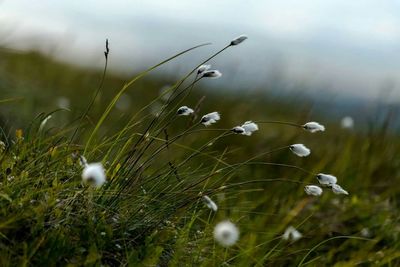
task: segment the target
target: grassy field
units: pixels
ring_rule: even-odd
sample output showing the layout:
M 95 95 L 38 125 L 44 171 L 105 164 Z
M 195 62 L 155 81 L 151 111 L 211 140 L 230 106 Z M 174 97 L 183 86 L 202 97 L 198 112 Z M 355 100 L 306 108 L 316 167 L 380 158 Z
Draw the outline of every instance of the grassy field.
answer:
M 194 83 L 196 74 L 168 81 L 151 72 L 136 80 L 137 74 L 129 78 L 107 73 L 102 83 L 102 71 L 80 69 L 75 66 L 68 66 L 35 53 L 23 53 L 2 49 L 0 53 L 0 104 L 2 133 L 0 138 L 3 143 L 0 156 L 0 266 L 308 266 L 400 266 L 399 181 L 400 159 L 398 155 L 400 144 L 397 133 L 388 130 L 392 117 L 374 124 L 366 130 L 342 129 L 337 121 L 322 113 L 312 112 L 309 101 L 297 98 L 279 99 L 256 92 L 243 92 L 228 94 L 226 90 L 210 90 L 206 87 L 214 80 L 203 78 Z M 338 177 L 339 183 L 350 195 L 336 195 L 326 186 L 321 196 L 309 196 L 304 191 L 304 185 L 317 184 L 316 173 L 329 173 Z M 106 170 L 107 182 L 99 188 L 82 183 L 81 155 L 91 162 L 102 162 Z M 231 247 L 223 247 L 214 240 L 213 233 L 216 223 L 230 219 L 240 230 L 239 240 Z M 233 134 L 230 129 L 248 120 L 257 121 L 260 129 L 251 136 Z M 311 133 L 299 127 L 274 122 L 288 122 L 298 125 L 314 120 L 326 125 L 326 132 Z M 221 112 L 221 120 L 207 128 L 199 123 L 201 116 L 212 111 Z M 312 150 L 309 157 L 296 157 L 287 146 L 301 142 Z M 295 227 L 303 236 L 298 240 L 286 240 L 281 237 L 289 226 Z M 183 105 L 195 108 L 194 116 L 176 116 L 176 110 Z M 218 212 L 208 209 L 201 198 L 206 194 L 218 204 Z

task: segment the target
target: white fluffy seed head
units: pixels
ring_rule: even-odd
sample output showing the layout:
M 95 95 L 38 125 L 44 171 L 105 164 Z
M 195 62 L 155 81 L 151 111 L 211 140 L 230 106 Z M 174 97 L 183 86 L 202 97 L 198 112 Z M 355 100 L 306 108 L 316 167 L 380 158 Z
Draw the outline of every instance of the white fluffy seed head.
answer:
M 337 184 L 333 184 L 332 183 L 331 188 L 333 192 L 333 193 L 338 194 L 342 194 L 346 195 L 350 194 L 339 185 Z
M 319 186 L 313 185 L 307 185 L 304 187 L 304 191 L 309 195 L 318 196 L 322 195 L 323 191 Z
M 231 246 L 235 244 L 239 238 L 239 231 L 235 224 L 229 221 L 224 221 L 217 224 L 214 229 L 214 239 L 221 245 L 225 247 L 227 247 Z
M 211 78 L 216 79 L 221 77 L 222 75 L 223 74 L 219 71 L 217 70 L 208 70 L 203 72 L 202 77 Z
M 303 128 L 308 131 L 312 133 L 314 133 L 320 131 L 325 131 L 325 127 L 317 122 L 307 122 L 307 123 L 303 125 Z
M 328 174 L 319 173 L 316 177 L 320 184 L 323 185 L 332 185 L 337 183 L 337 178 L 335 176 Z
M 202 117 L 201 122 L 203 125 L 208 126 L 212 124 L 218 122 L 216 121 L 220 120 L 220 114 L 217 112 L 212 112 L 207 114 Z
M 295 228 L 293 226 L 289 226 L 285 231 L 283 235 L 282 234 L 282 239 L 287 240 L 285 241 L 290 241 L 294 242 L 302 238 L 303 235 Z
M 194 111 L 194 110 L 186 106 L 184 106 L 180 107 L 177 111 L 177 115 L 180 116 L 187 116 L 193 113 Z
M 259 129 L 257 124 L 251 121 L 246 121 L 243 125 L 234 127 L 231 131 L 237 134 L 240 134 L 248 136 L 251 136 L 253 132 L 257 131 Z
M 201 65 L 197 70 L 197 74 L 200 75 L 204 74 L 203 73 L 211 68 L 211 65 Z
M 296 155 L 300 157 L 306 157 L 310 155 L 311 151 L 307 147 L 302 144 L 294 144 L 289 146 L 290 150 Z
M 204 197 L 203 195 L 203 199 L 207 207 L 215 212 L 218 210 L 218 206 L 216 204 L 212 199 L 211 201 L 211 198 L 205 195 Z
M 241 35 L 237 37 L 230 42 L 231 47 L 232 46 L 237 45 L 241 43 L 247 39 L 249 38 L 245 35 Z
M 259 131 L 258 125 L 255 123 L 251 121 L 247 121 L 240 127 L 244 128 L 245 132 L 242 134 L 249 136 L 251 136 L 253 132 L 257 131 L 258 129 Z
M 343 117 L 341 121 L 341 127 L 345 129 L 352 129 L 354 126 L 354 121 L 352 117 L 348 116 L 344 117 Z
M 106 179 L 105 171 L 102 164 L 100 163 L 89 163 L 91 164 L 86 164 L 82 172 L 82 177 L 83 181 L 91 184 L 97 187 L 100 187 L 105 183 Z

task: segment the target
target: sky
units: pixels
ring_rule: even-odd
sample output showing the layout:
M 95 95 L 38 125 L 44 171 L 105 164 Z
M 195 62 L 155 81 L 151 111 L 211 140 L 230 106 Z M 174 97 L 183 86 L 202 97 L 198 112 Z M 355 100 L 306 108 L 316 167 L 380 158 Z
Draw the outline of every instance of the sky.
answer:
M 199 43 L 212 42 L 212 45 L 197 50 L 160 69 L 166 75 L 182 74 L 208 55 L 224 46 L 233 38 L 241 34 L 247 34 L 249 39 L 238 47 L 233 47 L 211 62 L 224 74 L 218 83 L 237 88 L 255 89 L 278 81 L 291 90 L 297 90 L 368 99 L 400 100 L 400 0 L 250 0 L 246 1 L 232 0 L 175 1 L 161 0 L 136 1 L 118 0 L 111 1 L 91 0 L 43 0 L 39 1 L 25 0 L 0 0 L 0 45 L 20 49 L 36 49 L 66 61 L 90 67 L 100 67 L 103 62 L 104 39 L 109 37 L 111 50 L 110 65 L 113 70 L 130 74 L 150 66 L 180 51 Z

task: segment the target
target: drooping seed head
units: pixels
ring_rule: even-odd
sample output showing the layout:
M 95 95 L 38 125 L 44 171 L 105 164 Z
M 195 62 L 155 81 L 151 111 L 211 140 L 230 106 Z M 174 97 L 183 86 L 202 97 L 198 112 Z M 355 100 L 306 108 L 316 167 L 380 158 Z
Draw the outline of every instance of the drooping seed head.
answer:
M 215 79 L 219 78 L 223 75 L 222 74 L 220 71 L 216 70 L 206 70 L 208 71 L 204 71 L 202 77 L 210 78 Z
M 337 184 L 332 184 L 331 187 L 333 193 L 338 194 L 342 194 L 347 195 L 350 194 L 339 185 Z
M 251 121 L 246 121 L 243 125 L 234 127 L 231 131 L 237 134 L 240 134 L 248 136 L 251 136 L 253 132 L 257 131 L 259 129 L 257 124 Z
M 325 127 L 317 122 L 308 122 L 302 126 L 305 130 L 310 132 L 313 133 L 320 131 L 325 131 Z
M 319 173 L 316 177 L 320 184 L 323 185 L 332 185 L 337 183 L 337 178 L 335 176 L 328 174 Z
M 258 129 L 259 131 L 258 125 L 255 123 L 251 121 L 246 121 L 241 127 L 245 129 L 245 131 L 244 135 L 251 136 L 253 132 L 257 131 Z
M 309 195 L 318 196 L 322 195 L 323 191 L 319 186 L 313 185 L 307 185 L 304 187 L 304 191 Z
M 311 151 L 307 147 L 302 144 L 294 144 L 289 146 L 290 150 L 296 155 L 300 157 L 306 157 L 310 155 Z
M 213 113 L 209 113 L 203 116 L 200 122 L 204 125 L 207 126 L 212 125 L 210 124 L 216 123 L 219 119 L 220 121 L 220 114 L 217 112 L 211 112 Z
M 194 110 L 186 106 L 184 106 L 180 107 L 177 111 L 177 115 L 180 116 L 187 116 L 193 113 L 194 111 Z

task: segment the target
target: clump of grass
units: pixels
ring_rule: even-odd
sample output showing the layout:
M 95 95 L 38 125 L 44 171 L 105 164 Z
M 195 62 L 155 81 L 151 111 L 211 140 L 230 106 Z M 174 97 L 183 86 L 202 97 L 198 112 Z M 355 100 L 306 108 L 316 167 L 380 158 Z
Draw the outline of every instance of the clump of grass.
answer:
M 14 265 L 95 265 L 168 266 L 189 265 L 219 266 L 226 264 L 241 266 L 327 264 L 340 263 L 353 264 L 366 263 L 395 264 L 398 260 L 397 246 L 398 237 L 389 234 L 396 224 L 396 215 L 389 210 L 397 204 L 392 202 L 399 193 L 385 183 L 377 187 L 370 177 L 377 173 L 389 174 L 386 159 L 394 157 L 393 151 L 376 149 L 376 143 L 387 145 L 390 141 L 381 136 L 333 140 L 327 147 L 319 145 L 339 136 L 314 134 L 312 141 L 309 132 L 324 131 L 325 127 L 315 122 L 303 123 L 269 120 L 253 120 L 240 125 L 241 119 L 229 118 L 229 112 L 223 113 L 220 101 L 215 101 L 212 110 L 201 106 L 201 101 L 193 102 L 190 98 L 200 81 L 207 82 L 208 77 L 219 78 L 221 73 L 203 65 L 232 46 L 242 42 L 247 38 L 239 37 L 191 70 L 183 78 L 132 114 L 126 122 L 118 127 L 103 128 L 112 117 L 112 111 L 119 98 L 153 69 L 192 49 L 182 52 L 143 72 L 125 84 L 116 94 L 91 128 L 83 124 L 96 98 L 103 88 L 103 78 L 88 107 L 76 122 L 60 128 L 51 128 L 48 124 L 50 117 L 58 112 L 38 115 L 28 127 L 13 134 L 4 134 L 1 155 L 0 261 L 2 266 Z M 336 196 L 330 192 L 307 195 L 302 190 L 319 181 L 326 188 L 338 191 L 337 179 L 333 180 L 321 172 L 327 170 L 355 179 L 343 181 L 350 192 L 350 197 Z M 275 125 L 290 126 L 288 136 L 263 137 Z M 291 224 L 301 231 L 301 238 L 287 239 L 281 237 Z M 316 150 L 311 156 L 309 149 L 293 142 L 299 138 L 309 141 Z M 366 227 L 381 234 L 362 237 L 358 232 Z M 373 196 L 360 189 L 359 181 L 369 177 L 363 186 L 373 188 Z M 354 149 L 362 147 L 364 151 L 357 162 L 352 163 Z M 154 115 L 150 110 L 155 102 L 162 106 Z M 214 228 L 217 222 L 231 220 L 220 227 Z M 213 238 L 214 234 L 221 243 L 229 248 L 217 245 Z M 305 159 L 294 157 L 290 150 L 297 155 L 310 156 Z M 375 213 L 379 214 L 372 220 L 366 218 Z M 102 181 L 93 186 L 89 181 Z M 319 154 L 319 160 L 310 157 Z M 90 134 L 78 134 L 86 130 Z M 105 56 L 109 57 L 108 45 Z M 378 194 L 380 188 L 385 194 Z M 373 203 L 365 206 L 373 198 Z

